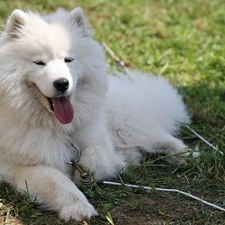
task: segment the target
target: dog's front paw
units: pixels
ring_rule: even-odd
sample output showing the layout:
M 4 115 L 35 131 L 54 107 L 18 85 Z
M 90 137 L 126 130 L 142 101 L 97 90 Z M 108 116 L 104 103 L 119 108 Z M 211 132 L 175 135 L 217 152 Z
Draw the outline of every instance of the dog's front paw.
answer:
M 75 221 L 80 221 L 84 219 L 89 219 L 90 217 L 98 215 L 98 214 L 92 205 L 87 202 L 88 201 L 83 201 L 77 200 L 75 204 L 72 205 L 70 204 L 63 206 L 62 210 L 58 213 L 60 218 L 64 220 L 66 222 L 72 219 L 77 220 Z

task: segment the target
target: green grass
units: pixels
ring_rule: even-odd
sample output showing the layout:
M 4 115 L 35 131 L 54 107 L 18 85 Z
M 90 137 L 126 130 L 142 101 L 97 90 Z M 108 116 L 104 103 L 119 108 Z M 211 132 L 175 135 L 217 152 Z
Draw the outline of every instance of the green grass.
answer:
M 89 19 L 90 25 L 95 31 L 97 40 L 108 44 L 125 63 L 129 67 L 152 72 L 156 74 L 161 74 L 178 86 L 193 117 L 193 128 L 205 138 L 225 153 L 225 70 L 225 45 L 224 41 L 225 27 L 225 7 L 224 0 L 135 0 L 114 1 L 104 0 L 66 0 L 38 0 L 34 1 L 22 0 L 9 1 L 9 0 L 0 1 L 0 23 L 3 28 L 8 16 L 14 8 L 37 10 L 43 13 L 49 13 L 60 7 L 70 10 L 74 7 L 79 6 L 83 7 L 85 12 Z M 82 190 L 101 215 L 88 221 L 77 223 L 72 221 L 68 224 L 89 224 L 93 225 L 108 224 L 191 224 L 225 224 L 225 213 L 178 194 L 159 192 L 147 192 L 141 189 L 132 189 L 124 187 L 119 187 L 94 184 L 88 187 L 82 186 Z M 121 174 L 120 181 L 154 187 L 175 188 L 188 192 L 225 208 L 225 158 L 205 144 L 184 127 L 181 136 L 191 149 L 198 145 L 201 152 L 200 158 L 198 162 L 190 158 L 187 164 L 175 167 L 166 164 L 155 156 L 148 156 L 143 165 L 132 168 L 125 174 Z M 40 210 L 36 201 L 29 202 L 27 194 L 23 195 L 17 193 L 6 184 L 0 184 L 0 224 L 65 224 L 53 213 Z M 107 53 L 109 65 L 115 63 Z

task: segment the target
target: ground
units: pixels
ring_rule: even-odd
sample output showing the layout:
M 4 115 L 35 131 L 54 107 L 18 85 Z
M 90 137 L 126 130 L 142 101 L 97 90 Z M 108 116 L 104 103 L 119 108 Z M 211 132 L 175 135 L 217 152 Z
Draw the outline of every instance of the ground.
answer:
M 192 128 L 220 150 L 214 150 L 197 137 L 191 131 L 184 127 L 180 136 L 191 149 L 198 147 L 201 154 L 198 160 L 189 157 L 186 164 L 175 166 L 168 165 L 161 159 L 165 156 L 147 156 L 143 165 L 132 168 L 125 174 L 121 174 L 115 181 L 133 184 L 144 185 L 152 187 L 153 191 L 148 192 L 142 189 L 137 189 L 97 184 L 80 187 L 99 213 L 99 216 L 79 223 L 72 221 L 68 223 L 72 225 L 79 224 L 102 225 L 106 224 L 153 225 L 175 224 L 180 225 L 217 225 L 225 224 L 225 212 L 206 205 L 195 200 L 180 194 L 157 191 L 154 188 L 172 188 L 187 192 L 219 206 L 225 208 L 225 158 L 218 151 L 224 152 L 225 135 L 225 46 L 224 42 L 225 24 L 225 7 L 224 0 L 197 0 L 193 1 L 185 0 L 138 0 L 115 1 L 103 0 L 79 0 L 75 1 L 71 0 L 36 0 L 32 1 L 22 0 L 8 1 L 10 0 L 0 1 L 0 21 L 3 30 L 7 18 L 14 8 L 38 10 L 42 13 L 54 12 L 58 7 L 63 7 L 69 10 L 77 6 L 82 6 L 89 19 L 90 25 L 96 32 L 96 39 L 102 43 L 107 43 L 129 68 L 135 68 L 164 76 L 177 86 L 185 101 L 192 116 Z M 28 193 L 21 194 L 17 193 L 8 185 L 4 183 L 0 185 L 0 224 L 12 224 L 21 225 L 34 224 L 43 225 L 64 224 L 55 213 L 46 211 L 40 210 L 37 202 L 28 200 Z M 111 67 L 115 67 L 115 60 L 107 53 L 107 62 Z

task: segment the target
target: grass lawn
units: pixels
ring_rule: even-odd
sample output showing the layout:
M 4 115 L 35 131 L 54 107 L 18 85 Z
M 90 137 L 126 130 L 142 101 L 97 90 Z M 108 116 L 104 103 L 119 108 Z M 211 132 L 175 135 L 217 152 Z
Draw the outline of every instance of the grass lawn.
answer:
M 0 24 L 3 30 L 7 18 L 14 8 L 37 10 L 43 13 L 54 12 L 59 6 L 70 10 L 77 6 L 81 6 L 89 19 L 90 26 L 95 30 L 98 41 L 107 43 L 110 47 L 125 63 L 129 67 L 147 71 L 163 75 L 176 85 L 184 96 L 185 101 L 194 118 L 191 127 L 225 154 L 225 43 L 225 0 L 123 0 L 84 0 L 37 0 L 33 1 L 23 0 L 1 0 L 0 5 Z M 104 224 L 127 225 L 138 224 L 142 225 L 149 224 L 156 225 L 173 224 L 204 225 L 225 224 L 225 213 L 182 195 L 172 193 L 155 191 L 147 192 L 142 189 L 101 185 L 81 186 L 86 196 L 99 212 L 99 216 L 79 223 L 72 221 L 67 224 L 83 224 L 100 225 Z M 191 193 L 201 198 L 225 208 L 225 159 L 219 152 L 212 149 L 184 127 L 181 136 L 189 147 L 193 149 L 198 146 L 201 153 L 199 160 L 189 159 L 187 164 L 175 167 L 166 164 L 155 156 L 148 156 L 142 165 L 131 169 L 119 178 L 122 182 L 156 187 L 177 189 Z M 39 210 L 37 202 L 28 202 L 28 196 L 18 194 L 6 184 L 0 184 L 0 224 L 34 224 L 43 225 L 64 224 L 55 213 Z M 106 53 L 108 57 L 108 63 L 112 65 L 116 62 Z

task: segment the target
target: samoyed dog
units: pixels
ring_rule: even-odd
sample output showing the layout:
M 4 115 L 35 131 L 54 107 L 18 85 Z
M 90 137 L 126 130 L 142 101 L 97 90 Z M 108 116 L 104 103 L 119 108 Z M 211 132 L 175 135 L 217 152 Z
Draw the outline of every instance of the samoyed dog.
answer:
M 179 131 L 181 123 L 189 123 L 190 119 L 181 97 L 173 86 L 164 78 L 132 71 L 133 77 L 128 77 L 122 74 L 107 76 L 105 57 L 101 45 L 92 38 L 92 33 L 88 28 L 87 22 L 81 8 L 76 8 L 70 12 L 61 9 L 51 15 L 44 16 L 28 11 L 14 10 L 8 20 L 5 29 L 0 38 L 0 106 L 0 179 L 9 183 L 21 192 L 28 190 L 31 197 L 36 197 L 41 205 L 57 212 L 60 218 L 66 221 L 73 219 L 78 221 L 98 214 L 77 186 L 80 180 L 79 169 L 71 178 L 71 164 L 75 159 L 94 176 L 97 181 L 115 176 L 121 170 L 132 164 L 140 164 L 142 157 L 142 152 L 159 153 L 171 156 L 166 159 L 172 164 L 181 163 L 183 159 L 175 154 L 185 152 L 186 145 L 180 140 L 175 137 Z

